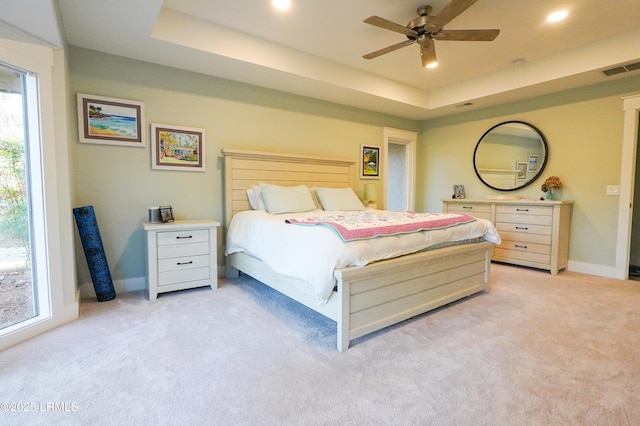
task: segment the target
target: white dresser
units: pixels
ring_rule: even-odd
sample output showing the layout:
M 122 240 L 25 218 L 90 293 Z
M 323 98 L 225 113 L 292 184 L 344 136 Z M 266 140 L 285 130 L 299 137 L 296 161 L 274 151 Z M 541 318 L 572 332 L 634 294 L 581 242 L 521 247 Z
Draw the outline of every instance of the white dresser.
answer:
M 558 271 L 566 268 L 568 262 L 569 232 L 572 201 L 543 200 L 492 200 L 470 199 L 443 199 L 443 212 L 465 213 L 472 216 L 489 220 L 495 225 L 503 242 L 495 247 L 492 260 L 496 261 L 548 270 L 555 275 Z
M 221 224 L 216 221 L 196 220 L 198 221 L 178 221 L 167 223 L 142 223 L 146 234 L 147 286 L 149 300 L 156 300 L 159 293 L 205 286 L 210 286 L 212 290 L 217 288 L 217 228 Z

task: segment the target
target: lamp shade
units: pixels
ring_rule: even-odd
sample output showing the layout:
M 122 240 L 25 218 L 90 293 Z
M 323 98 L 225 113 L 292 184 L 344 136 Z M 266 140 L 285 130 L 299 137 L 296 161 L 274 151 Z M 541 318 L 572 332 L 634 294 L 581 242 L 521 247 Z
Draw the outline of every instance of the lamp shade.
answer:
M 364 199 L 365 203 L 371 201 L 375 202 L 377 200 L 378 196 L 377 192 L 377 188 L 375 184 L 370 183 L 364 185 Z

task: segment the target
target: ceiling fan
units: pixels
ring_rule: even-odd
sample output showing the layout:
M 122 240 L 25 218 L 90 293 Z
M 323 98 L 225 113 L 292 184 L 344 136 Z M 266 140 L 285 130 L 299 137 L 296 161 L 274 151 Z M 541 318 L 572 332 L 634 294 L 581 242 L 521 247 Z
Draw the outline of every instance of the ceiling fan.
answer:
M 420 16 L 414 19 L 404 26 L 377 16 L 371 16 L 363 22 L 406 35 L 409 40 L 363 55 L 364 59 L 372 59 L 414 43 L 420 44 L 422 67 L 435 66 L 437 62 L 434 40 L 443 41 L 492 41 L 498 36 L 500 29 L 446 30 L 443 27 L 479 0 L 453 0 L 436 15 L 430 15 L 432 7 L 427 5 L 419 7 L 416 13 Z

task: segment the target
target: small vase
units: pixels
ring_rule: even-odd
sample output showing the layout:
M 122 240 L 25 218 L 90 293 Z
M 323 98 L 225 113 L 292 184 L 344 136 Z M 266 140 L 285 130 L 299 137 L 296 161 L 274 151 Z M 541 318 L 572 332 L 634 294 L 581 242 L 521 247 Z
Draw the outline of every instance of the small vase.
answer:
M 553 198 L 553 193 L 551 189 L 549 189 L 546 193 L 546 199 L 549 200 L 553 200 L 554 196 Z

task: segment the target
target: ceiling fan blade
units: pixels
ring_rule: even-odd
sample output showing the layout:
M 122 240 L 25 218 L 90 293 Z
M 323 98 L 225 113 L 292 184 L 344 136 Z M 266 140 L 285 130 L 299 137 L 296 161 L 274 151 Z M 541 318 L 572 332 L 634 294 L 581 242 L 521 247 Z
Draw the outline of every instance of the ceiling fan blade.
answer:
M 481 30 L 442 30 L 432 36 L 439 41 L 493 41 L 501 31 L 498 29 L 483 29 Z
M 371 16 L 363 21 L 369 24 L 389 30 L 410 36 L 418 36 L 417 32 L 411 29 L 401 25 L 377 16 Z
M 382 55 L 399 49 L 403 47 L 407 46 L 416 42 L 416 40 L 404 40 L 406 41 L 375 51 L 370 53 L 362 56 L 366 59 L 372 59 Z
M 479 0 L 453 0 L 448 4 L 435 16 L 435 21 L 438 27 L 434 31 L 442 28 L 455 18 L 462 13 L 471 6 Z
M 422 42 L 420 43 L 422 66 L 425 67 L 432 63 L 437 63 L 437 58 L 436 56 L 435 45 L 432 39 L 427 38 Z

